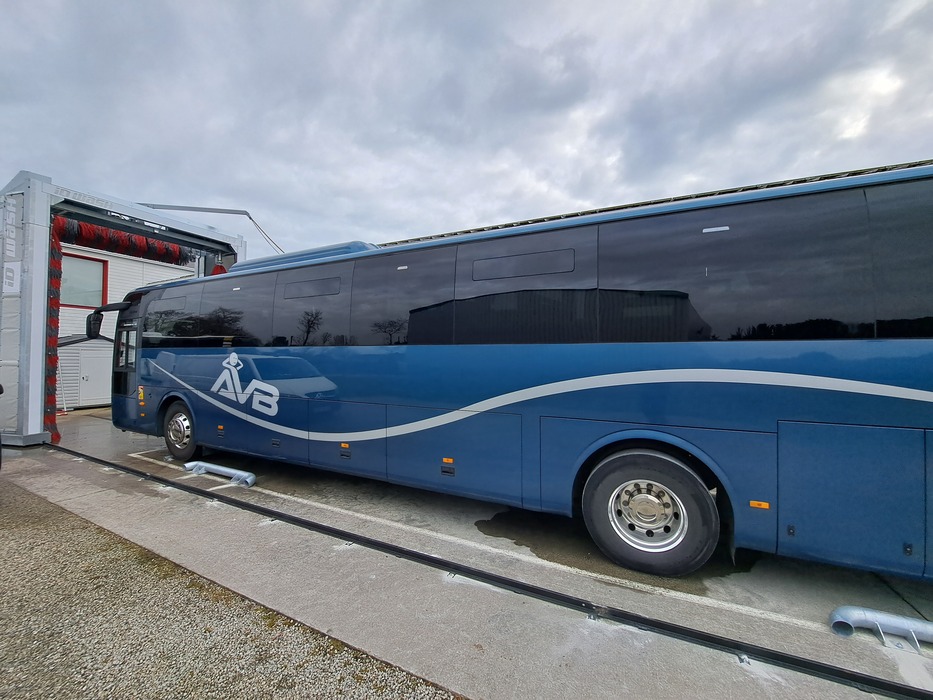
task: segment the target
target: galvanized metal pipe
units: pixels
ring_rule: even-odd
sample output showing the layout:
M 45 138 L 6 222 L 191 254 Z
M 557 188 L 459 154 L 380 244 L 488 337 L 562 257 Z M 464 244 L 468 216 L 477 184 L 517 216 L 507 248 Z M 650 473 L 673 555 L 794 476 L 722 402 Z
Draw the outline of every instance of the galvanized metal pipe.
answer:
M 249 472 L 202 461 L 193 461 L 184 464 L 185 469 L 196 474 L 211 473 L 231 478 L 233 484 L 249 487 L 255 484 L 256 480 L 255 475 Z
M 830 624 L 833 632 L 841 636 L 851 636 L 856 628 L 867 628 L 875 632 L 885 644 L 885 633 L 905 638 L 916 651 L 920 652 L 920 641 L 933 642 L 933 622 L 892 614 L 857 606 L 842 606 L 835 609 L 830 616 Z

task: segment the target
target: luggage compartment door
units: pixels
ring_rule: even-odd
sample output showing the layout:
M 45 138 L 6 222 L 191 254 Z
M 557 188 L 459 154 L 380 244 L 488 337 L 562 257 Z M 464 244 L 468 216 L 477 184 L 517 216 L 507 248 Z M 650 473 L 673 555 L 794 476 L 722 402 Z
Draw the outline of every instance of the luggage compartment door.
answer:
M 864 568 L 873 568 L 917 576 L 923 574 L 926 549 L 925 522 L 926 511 L 925 448 L 924 430 L 781 422 L 778 431 L 778 472 L 779 512 L 778 553 Z

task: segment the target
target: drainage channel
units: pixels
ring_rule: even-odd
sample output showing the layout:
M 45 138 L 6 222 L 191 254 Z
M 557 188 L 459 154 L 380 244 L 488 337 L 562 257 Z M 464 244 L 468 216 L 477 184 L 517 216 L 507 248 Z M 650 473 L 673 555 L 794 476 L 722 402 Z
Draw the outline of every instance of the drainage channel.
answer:
M 603 606 L 584 599 L 413 550 L 263 506 L 204 489 L 57 445 L 47 447 L 82 459 L 197 496 L 226 504 L 249 512 L 447 572 L 462 576 L 522 595 L 580 612 L 594 619 L 608 620 L 708 648 L 816 677 L 867 692 L 898 698 L 933 698 L 932 692 L 817 661 L 661 620 L 654 619 L 618 608 Z

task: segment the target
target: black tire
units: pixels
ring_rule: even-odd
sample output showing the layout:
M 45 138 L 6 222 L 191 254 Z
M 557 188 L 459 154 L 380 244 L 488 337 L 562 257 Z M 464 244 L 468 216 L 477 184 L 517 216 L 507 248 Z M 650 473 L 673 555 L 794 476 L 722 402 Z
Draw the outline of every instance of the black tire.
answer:
M 587 479 L 582 498 L 584 520 L 593 540 L 610 559 L 624 567 L 662 576 L 681 576 L 696 570 L 707 561 L 717 546 L 720 530 L 720 518 L 713 498 L 701 479 L 682 462 L 663 452 L 638 448 L 615 453 L 599 463 Z
M 177 401 L 169 406 L 165 414 L 163 424 L 163 436 L 168 450 L 173 457 L 182 461 L 188 461 L 200 455 L 201 449 L 195 440 L 195 425 L 189 409 L 183 402 Z

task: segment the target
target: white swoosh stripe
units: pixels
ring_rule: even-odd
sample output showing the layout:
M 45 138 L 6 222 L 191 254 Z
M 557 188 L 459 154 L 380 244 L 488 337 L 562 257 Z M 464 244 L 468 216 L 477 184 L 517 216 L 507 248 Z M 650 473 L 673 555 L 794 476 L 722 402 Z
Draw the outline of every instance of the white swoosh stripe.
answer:
M 323 441 L 363 441 L 405 435 L 442 426 L 468 418 L 474 415 L 530 400 L 561 394 L 600 388 L 669 383 L 712 383 L 771 386 L 833 391 L 933 403 L 933 392 L 891 385 L 819 376 L 754 370 L 688 369 L 651 370 L 598 375 L 544 384 L 496 396 L 435 417 L 387 428 L 346 433 L 329 433 L 298 430 L 279 425 L 239 411 L 192 387 L 154 363 L 155 367 L 200 397 L 228 413 L 261 427 L 283 434 L 304 439 Z
M 303 439 L 308 439 L 308 431 L 294 429 L 261 419 L 238 410 L 196 389 L 158 365 L 154 362 L 150 361 L 152 365 L 181 385 L 211 404 L 230 414 L 248 422 L 278 433 Z

